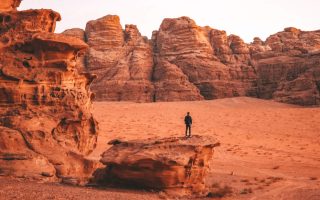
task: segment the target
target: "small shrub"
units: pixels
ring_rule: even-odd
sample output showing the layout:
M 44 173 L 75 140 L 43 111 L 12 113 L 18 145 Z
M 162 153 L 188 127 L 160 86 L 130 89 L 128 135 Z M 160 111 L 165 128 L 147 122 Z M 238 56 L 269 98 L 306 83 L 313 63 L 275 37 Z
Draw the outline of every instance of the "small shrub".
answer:
M 247 194 L 252 193 L 252 189 L 250 188 L 245 188 L 241 190 L 240 193 L 241 194 Z
M 227 195 L 232 193 L 232 188 L 228 186 L 221 187 L 219 186 L 220 187 L 216 188 L 207 194 L 207 197 L 214 198 L 221 198 Z
M 211 187 L 214 188 L 220 188 L 220 184 L 218 183 L 213 183 Z

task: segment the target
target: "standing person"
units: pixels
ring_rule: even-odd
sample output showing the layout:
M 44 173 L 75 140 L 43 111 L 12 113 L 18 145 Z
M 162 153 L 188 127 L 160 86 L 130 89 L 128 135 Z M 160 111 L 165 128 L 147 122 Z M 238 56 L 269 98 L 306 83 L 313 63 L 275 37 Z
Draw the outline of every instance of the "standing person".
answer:
M 186 126 L 186 130 L 185 133 L 186 137 L 191 137 L 191 129 L 192 121 L 192 117 L 191 117 L 189 112 L 187 112 L 187 116 L 186 114 L 184 121 Z M 188 133 L 189 130 L 189 135 Z

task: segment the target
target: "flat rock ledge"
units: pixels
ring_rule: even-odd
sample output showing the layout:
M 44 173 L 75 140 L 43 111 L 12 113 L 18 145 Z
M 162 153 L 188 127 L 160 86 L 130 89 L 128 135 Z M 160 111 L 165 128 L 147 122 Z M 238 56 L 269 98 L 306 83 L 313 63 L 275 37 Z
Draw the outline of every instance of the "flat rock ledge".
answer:
M 179 137 L 161 138 L 154 138 L 150 139 L 129 141 L 113 140 L 108 143 L 114 145 L 103 153 L 100 161 L 106 166 L 96 177 L 97 181 L 101 184 L 114 184 L 121 187 L 128 187 L 144 189 L 163 190 L 172 194 L 177 194 L 181 196 L 190 195 L 206 195 L 206 187 L 205 183 L 206 175 L 212 166 L 214 148 L 220 145 L 214 138 L 207 136 L 200 136 L 196 135 L 191 138 Z

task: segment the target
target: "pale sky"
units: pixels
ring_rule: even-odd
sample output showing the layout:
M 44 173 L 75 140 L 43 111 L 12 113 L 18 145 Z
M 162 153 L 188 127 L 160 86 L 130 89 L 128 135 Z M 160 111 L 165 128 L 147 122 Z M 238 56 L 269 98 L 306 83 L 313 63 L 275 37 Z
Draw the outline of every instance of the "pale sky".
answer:
M 254 36 L 258 36 L 263 40 L 271 34 L 281 31 L 286 27 L 296 27 L 305 30 L 315 30 L 320 29 L 320 0 L 23 0 L 19 10 L 23 10 L 33 8 L 49 8 L 59 12 L 62 17 L 62 21 L 58 22 L 56 32 L 61 32 L 66 29 L 71 28 L 80 28 L 84 29 L 87 21 L 99 18 L 106 15 L 111 14 L 120 16 L 122 27 L 126 24 L 136 24 L 142 34 L 150 38 L 153 30 L 158 30 L 161 23 L 164 18 L 174 18 L 182 16 L 187 16 L 195 20 L 198 25 L 203 26 L 207 25 L 213 28 L 227 31 L 228 34 L 237 34 L 247 42 L 251 42 Z

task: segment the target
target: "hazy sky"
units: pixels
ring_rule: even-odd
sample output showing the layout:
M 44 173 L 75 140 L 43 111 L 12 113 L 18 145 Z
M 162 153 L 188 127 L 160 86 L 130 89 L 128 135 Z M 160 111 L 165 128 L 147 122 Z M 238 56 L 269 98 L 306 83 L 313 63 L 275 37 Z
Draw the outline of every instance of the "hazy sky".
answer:
M 23 0 L 19 10 L 34 8 L 49 8 L 59 12 L 62 16 L 62 21 L 58 22 L 56 32 L 61 32 L 66 29 L 76 27 L 84 29 L 87 21 L 111 14 L 120 16 L 122 27 L 126 24 L 136 24 L 142 34 L 150 37 L 153 30 L 157 30 L 164 18 L 174 18 L 182 16 L 188 16 L 196 21 L 197 24 L 203 26 L 207 25 L 214 28 L 227 31 L 228 34 L 235 34 L 240 36 L 247 42 L 251 42 L 253 37 L 257 36 L 263 39 L 272 34 L 291 26 L 299 28 L 303 30 L 313 30 L 320 29 L 320 0 Z

